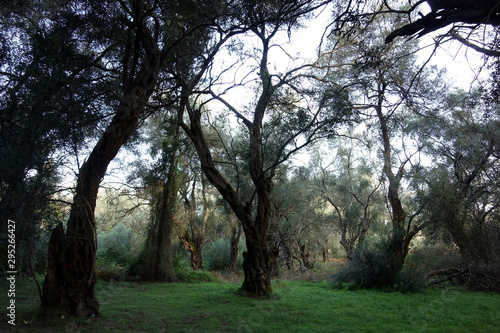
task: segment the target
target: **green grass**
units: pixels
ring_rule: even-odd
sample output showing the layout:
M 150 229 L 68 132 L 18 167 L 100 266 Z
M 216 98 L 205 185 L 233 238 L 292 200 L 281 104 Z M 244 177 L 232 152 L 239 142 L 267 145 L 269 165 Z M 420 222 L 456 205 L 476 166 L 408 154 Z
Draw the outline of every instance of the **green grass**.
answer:
M 101 316 L 96 319 L 67 318 L 61 319 L 61 314 L 45 313 L 38 308 L 36 289 L 33 283 L 17 281 L 17 317 L 21 322 L 32 321 L 31 325 L 17 325 L 13 332 L 212 332 L 500 332 L 500 295 L 460 291 L 428 290 L 414 294 L 388 293 L 363 290 L 353 291 L 332 289 L 325 281 L 315 282 L 274 280 L 273 284 L 274 294 L 266 299 L 253 299 L 237 295 L 238 283 L 219 282 L 205 283 L 142 284 L 122 282 L 99 282 L 96 287 L 96 293 L 101 305 Z M 9 332 L 11 328 L 6 323 L 4 283 L 2 289 L 2 303 L 0 332 Z

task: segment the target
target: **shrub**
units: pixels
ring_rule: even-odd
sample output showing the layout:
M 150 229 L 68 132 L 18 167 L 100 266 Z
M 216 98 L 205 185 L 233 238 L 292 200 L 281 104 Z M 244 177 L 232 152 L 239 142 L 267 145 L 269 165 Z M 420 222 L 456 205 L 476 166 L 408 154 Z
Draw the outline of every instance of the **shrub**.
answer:
M 127 255 L 130 250 L 130 242 L 132 238 L 132 230 L 128 229 L 123 223 L 119 223 L 108 232 L 100 233 L 98 236 L 98 247 L 96 255 L 100 257 L 104 258 L 111 262 L 115 262 L 125 266 L 127 259 Z
M 404 293 L 412 293 L 420 291 L 424 287 L 425 283 L 425 275 L 423 271 L 410 267 L 404 267 L 402 271 L 397 275 L 396 280 L 394 286 L 394 291 L 398 291 Z
M 132 276 L 141 276 L 144 268 L 144 251 L 141 251 L 136 257 L 131 260 L 130 265 L 127 271 L 127 275 Z
M 390 277 L 389 261 L 384 251 L 379 250 L 377 251 L 369 250 L 365 248 L 358 248 L 355 252 L 353 258 L 346 267 L 339 269 L 333 277 L 333 283 L 335 287 L 346 287 L 349 289 L 368 288 L 366 289 L 377 288 L 385 288 L 391 284 Z
M 400 272 L 395 273 L 391 265 L 388 247 L 384 242 L 373 249 L 369 249 L 365 247 L 361 247 L 356 250 L 353 258 L 346 267 L 340 269 L 333 275 L 333 284 L 336 288 L 359 289 L 380 289 L 385 291 L 416 292 L 423 288 L 425 281 L 425 272 L 421 266 L 413 264 L 406 264 Z
M 230 258 L 230 244 L 226 240 L 220 239 L 207 245 L 204 252 L 204 265 L 207 270 L 220 271 L 224 271 L 228 270 Z
M 176 271 L 175 275 L 177 283 L 178 282 L 189 283 L 212 282 L 216 282 L 217 280 L 213 275 L 206 271 L 200 271 L 180 269 L 181 270 Z
M 96 272 L 97 278 L 107 281 L 113 280 L 120 281 L 124 280 L 126 275 L 126 268 L 119 265 L 114 262 L 110 262 L 102 258 L 96 257 Z
M 407 256 L 406 264 L 405 265 L 412 268 L 426 273 L 430 271 L 452 267 L 458 267 L 461 265 L 462 259 L 458 251 L 454 251 L 447 246 L 441 243 L 437 243 L 437 244 L 420 247 L 415 250 Z

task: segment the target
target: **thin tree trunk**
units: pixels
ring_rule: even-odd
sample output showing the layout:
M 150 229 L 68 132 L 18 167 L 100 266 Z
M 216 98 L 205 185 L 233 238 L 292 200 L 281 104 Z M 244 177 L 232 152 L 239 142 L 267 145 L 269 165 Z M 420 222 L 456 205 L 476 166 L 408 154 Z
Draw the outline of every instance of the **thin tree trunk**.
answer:
M 402 205 L 399 195 L 399 189 L 404 170 L 402 164 L 395 175 L 392 170 L 391 149 L 389 131 L 387 125 L 387 119 L 382 112 L 382 103 L 385 86 L 383 86 L 378 106 L 376 108 L 377 114 L 381 128 L 383 146 L 384 168 L 384 172 L 389 182 L 387 197 L 391 207 L 392 215 L 392 236 L 387 251 L 387 256 L 389 261 L 388 282 L 392 283 L 398 274 L 402 269 L 409 250 L 410 243 L 417 231 L 413 232 L 408 232 L 405 227 L 406 223 L 406 213 Z

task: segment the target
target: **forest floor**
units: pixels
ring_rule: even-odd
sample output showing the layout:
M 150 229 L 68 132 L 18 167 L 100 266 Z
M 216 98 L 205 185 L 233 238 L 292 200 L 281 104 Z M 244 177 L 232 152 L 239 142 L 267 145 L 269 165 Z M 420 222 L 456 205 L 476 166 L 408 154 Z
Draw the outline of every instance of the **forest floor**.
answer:
M 0 332 L 218 332 L 500 332 L 500 295 L 443 288 L 429 289 L 409 294 L 362 290 L 354 291 L 334 289 L 327 280 L 318 275 L 308 274 L 283 277 L 272 281 L 274 293 L 266 299 L 254 299 L 241 296 L 236 292 L 241 284 L 238 276 L 228 277 L 216 273 L 215 282 L 158 284 L 150 284 L 130 282 L 99 281 L 96 287 L 96 294 L 101 306 L 101 315 L 95 319 L 67 317 L 59 313 L 47 313 L 40 309 L 36 285 L 30 280 L 16 281 L 16 326 L 9 325 L 6 308 L 8 304 L 6 282 L 0 282 L 2 308 L 1 312 Z

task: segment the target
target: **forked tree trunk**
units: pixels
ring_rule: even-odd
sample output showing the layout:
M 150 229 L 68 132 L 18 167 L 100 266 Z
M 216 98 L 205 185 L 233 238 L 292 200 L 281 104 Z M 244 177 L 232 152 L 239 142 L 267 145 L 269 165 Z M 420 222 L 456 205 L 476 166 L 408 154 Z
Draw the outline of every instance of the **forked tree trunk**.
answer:
M 200 108 L 194 108 L 189 103 L 188 98 L 198 81 L 186 88 L 178 118 L 181 122 L 183 110 L 187 110 L 189 115 L 189 125 L 182 121 L 181 125 L 195 146 L 201 163 L 202 169 L 206 177 L 225 199 L 241 223 L 245 234 L 247 250 L 245 254 L 243 263 L 244 279 L 242 290 L 252 296 L 264 296 L 272 291 L 270 275 L 272 268 L 272 263 L 267 241 L 271 212 L 271 202 L 270 195 L 272 188 L 272 179 L 274 175 L 274 168 L 264 170 L 263 150 L 263 121 L 266 110 L 270 103 L 276 88 L 273 83 L 267 67 L 270 38 L 266 38 L 264 24 L 259 28 L 254 30 L 263 43 L 262 57 L 260 63 L 260 75 L 262 86 L 262 91 L 256 103 L 252 122 L 234 109 L 249 131 L 248 154 L 248 168 L 254 187 L 254 193 L 250 199 L 244 203 L 235 190 L 216 166 L 214 161 L 201 124 L 202 113 Z M 255 212 L 252 210 L 255 205 Z
M 191 238 L 186 230 L 185 234 L 180 237 L 181 242 L 183 243 L 184 247 L 191 255 L 191 268 L 194 270 L 202 270 L 203 268 L 202 250 L 203 246 L 202 240 L 199 238 Z
M 99 316 L 99 304 L 94 293 L 94 287 L 96 283 L 96 275 L 94 267 L 97 243 L 96 238 L 96 228 L 94 214 L 99 186 L 106 172 L 108 165 L 118 152 L 120 148 L 129 138 L 137 126 L 139 118 L 155 86 L 160 64 L 159 52 L 151 36 L 143 34 L 143 44 L 148 47 L 150 51 L 134 81 L 132 86 L 128 87 L 113 119 L 85 162 L 80 169 L 76 187 L 76 191 L 65 233 L 61 223 L 52 231 L 49 243 L 47 272 L 42 291 L 42 307 L 55 308 L 65 312 L 79 316 Z
M 391 207 L 392 215 L 392 236 L 388 247 L 386 250 L 386 254 L 389 266 L 387 279 L 388 283 L 394 283 L 396 277 L 403 268 L 406 257 L 408 253 L 411 241 L 422 227 L 415 227 L 410 231 L 410 221 L 407 222 L 407 215 L 402 205 L 399 195 L 400 184 L 404 171 L 402 164 L 395 175 L 392 170 L 391 149 L 389 131 L 387 125 L 388 118 L 383 115 L 381 106 L 382 102 L 382 96 L 381 94 L 379 104 L 376 109 L 381 129 L 383 146 L 384 168 L 384 172 L 389 182 L 389 187 L 387 197 Z

